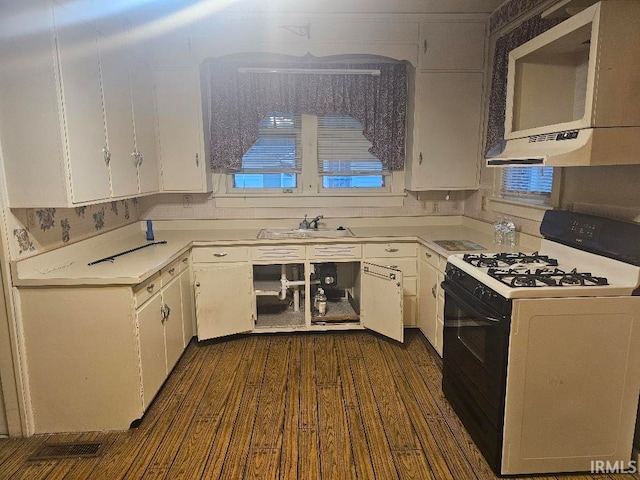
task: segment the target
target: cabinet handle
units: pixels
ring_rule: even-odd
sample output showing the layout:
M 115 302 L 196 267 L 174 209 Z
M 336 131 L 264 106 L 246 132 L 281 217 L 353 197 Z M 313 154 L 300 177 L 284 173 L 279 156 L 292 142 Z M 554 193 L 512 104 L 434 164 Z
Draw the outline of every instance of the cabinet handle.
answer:
M 213 254 L 214 257 L 218 257 L 218 258 L 227 256 L 227 252 L 223 252 L 219 253 L 217 252 Z
M 169 306 L 165 304 L 165 320 L 169 318 L 171 309 L 170 308 Z
M 138 158 L 137 165 L 138 167 L 143 163 L 144 159 L 144 155 L 140 152 L 138 152 Z
M 419 165 L 422 165 L 423 161 L 423 155 L 421 151 L 419 154 Z
M 436 285 L 434 284 L 431 290 L 432 295 L 435 299 L 436 297 Z
M 199 166 L 199 153 L 196 153 L 195 156 L 195 160 L 196 166 L 200 167 Z
M 385 248 L 385 251 L 390 253 L 397 252 L 398 250 L 398 248 L 393 248 L 387 247 L 389 248 Z
M 425 251 L 425 255 L 427 258 L 431 258 L 432 256 L 430 253 L 426 252 Z
M 188 263 L 188 258 L 184 258 L 183 260 L 182 258 L 182 262 L 185 264 Z
M 111 154 L 108 148 L 106 146 L 104 147 L 103 148 L 103 152 L 105 164 L 108 166 L 110 163 L 111 158 Z
M 396 270 L 398 269 L 398 265 L 388 265 L 387 268 L 396 269 Z
M 168 272 L 170 275 L 174 275 L 175 271 L 175 268 L 172 268 L 168 270 Z
M 425 38 L 423 41 L 423 53 L 426 54 L 428 47 L 427 41 Z
M 196 287 L 200 287 L 201 283 L 200 285 L 200 282 L 196 282 L 195 285 Z
M 152 293 L 154 289 L 154 284 L 151 284 L 147 286 L 146 289 L 149 293 Z

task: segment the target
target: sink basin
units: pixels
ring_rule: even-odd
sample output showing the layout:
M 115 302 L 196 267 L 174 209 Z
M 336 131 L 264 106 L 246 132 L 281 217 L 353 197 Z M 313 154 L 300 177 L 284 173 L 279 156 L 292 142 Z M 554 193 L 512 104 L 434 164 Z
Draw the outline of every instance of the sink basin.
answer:
M 258 239 L 266 239 L 307 238 L 332 238 L 353 237 L 354 235 L 348 228 L 340 230 L 334 229 L 325 229 L 321 228 L 315 229 L 297 229 L 275 228 L 271 228 L 269 229 L 261 229 L 257 236 Z

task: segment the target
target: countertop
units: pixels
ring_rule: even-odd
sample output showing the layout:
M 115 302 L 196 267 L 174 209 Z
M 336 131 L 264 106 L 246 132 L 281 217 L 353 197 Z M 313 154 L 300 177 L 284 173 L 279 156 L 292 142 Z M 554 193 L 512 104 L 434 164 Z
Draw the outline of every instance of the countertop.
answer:
M 155 230 L 155 241 L 166 241 L 166 244 L 154 245 L 97 265 L 87 266 L 90 262 L 147 244 L 143 221 L 49 252 L 11 263 L 13 286 L 24 287 L 30 286 L 109 285 L 135 285 L 142 282 L 162 268 L 177 259 L 192 247 L 218 245 L 256 245 L 383 242 L 388 241 L 419 242 L 444 257 L 466 251 L 449 251 L 436 244 L 434 240 L 468 240 L 486 248 L 482 252 L 494 252 L 498 250 L 493 244 L 492 225 L 465 218 L 456 224 L 448 225 L 421 225 L 359 226 L 349 227 L 354 237 L 289 239 L 277 240 L 257 239 L 260 228 L 206 228 L 194 223 L 195 228 L 190 228 L 183 222 L 166 222 L 162 228 Z M 501 251 L 533 251 L 538 248 L 540 239 L 528 235 L 518 234 L 518 244 L 513 248 L 501 247 Z

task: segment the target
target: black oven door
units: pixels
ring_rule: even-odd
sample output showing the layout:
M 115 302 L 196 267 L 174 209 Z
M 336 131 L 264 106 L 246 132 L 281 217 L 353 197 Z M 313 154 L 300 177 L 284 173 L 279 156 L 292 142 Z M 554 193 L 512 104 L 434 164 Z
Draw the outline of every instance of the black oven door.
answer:
M 443 389 L 445 396 L 494 470 L 499 472 L 502 444 L 502 435 L 510 316 L 500 314 L 479 300 L 452 281 L 448 279 L 442 285 L 445 292 L 443 358 Z

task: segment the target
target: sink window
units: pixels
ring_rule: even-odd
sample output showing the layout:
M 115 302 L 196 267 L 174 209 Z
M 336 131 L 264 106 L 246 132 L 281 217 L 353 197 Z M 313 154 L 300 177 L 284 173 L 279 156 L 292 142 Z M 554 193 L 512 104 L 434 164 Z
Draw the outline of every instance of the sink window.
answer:
M 504 197 L 527 199 L 545 204 L 549 202 L 552 189 L 553 175 L 553 167 L 505 167 L 502 171 L 502 187 L 501 192 Z
M 297 175 L 301 173 L 300 116 L 288 113 L 272 112 L 259 122 L 259 137 L 250 149 L 242 156 L 241 173 L 233 173 L 233 187 L 243 189 L 297 189 Z
M 369 152 L 372 144 L 362 135 L 363 127 L 357 120 L 347 115 L 323 115 L 318 117 L 317 143 L 318 147 L 318 171 L 322 179 L 322 187 L 326 189 L 335 188 L 384 188 L 384 175 L 389 173 L 384 169 L 382 162 Z

